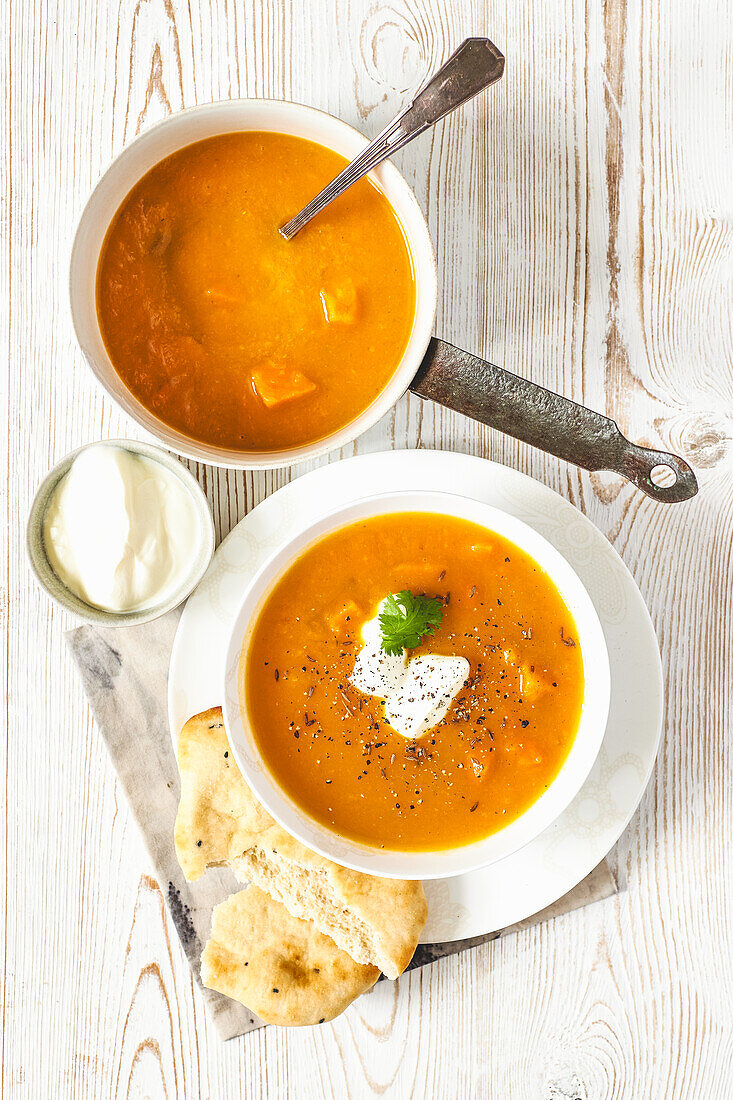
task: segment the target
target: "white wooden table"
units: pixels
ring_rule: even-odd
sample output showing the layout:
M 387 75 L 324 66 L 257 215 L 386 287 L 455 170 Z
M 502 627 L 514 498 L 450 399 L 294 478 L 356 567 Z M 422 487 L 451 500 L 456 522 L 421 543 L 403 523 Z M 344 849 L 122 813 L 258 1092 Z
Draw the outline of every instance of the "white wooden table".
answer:
M 5 696 L 3 1081 L 7 1097 L 283 1097 L 714 1098 L 732 1096 L 733 1054 L 730 889 L 733 813 L 731 751 L 733 452 L 731 5 L 723 0 L 590 0 L 199 0 L 11 0 L 3 9 L 2 273 L 1 316 L 9 357 L 6 451 L 7 535 L 2 570 Z M 267 1029 L 222 1046 L 211 1028 L 66 652 L 61 634 L 71 623 L 33 585 L 24 558 L 24 524 L 33 491 L 51 464 L 82 442 L 138 433 L 95 386 L 75 344 L 67 309 L 67 266 L 75 219 L 106 163 L 141 129 L 182 106 L 239 95 L 293 98 L 329 110 L 374 135 L 421 80 L 467 33 L 489 34 L 507 54 L 507 75 L 495 89 L 404 151 L 397 160 L 427 214 L 438 256 L 441 289 L 436 333 L 612 415 L 631 439 L 680 451 L 697 469 L 702 492 L 690 505 L 660 507 L 613 476 L 585 474 L 434 407 L 408 399 L 346 453 L 398 446 L 452 448 L 501 460 L 546 482 L 586 512 L 618 549 L 642 588 L 659 632 L 669 704 L 658 765 L 641 807 L 615 851 L 620 896 L 380 987 L 332 1025 L 291 1033 Z M 236 475 L 201 469 L 220 533 L 291 474 Z

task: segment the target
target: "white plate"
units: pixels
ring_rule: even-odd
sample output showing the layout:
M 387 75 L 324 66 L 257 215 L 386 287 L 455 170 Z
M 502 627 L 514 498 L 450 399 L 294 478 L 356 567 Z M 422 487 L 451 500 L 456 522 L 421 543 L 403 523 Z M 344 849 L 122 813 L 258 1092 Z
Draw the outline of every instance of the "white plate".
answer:
M 613 548 L 587 518 L 547 487 L 510 468 L 475 457 L 437 451 L 389 451 L 329 464 L 288 484 L 260 504 L 238 524 L 220 546 L 203 581 L 185 606 L 173 647 L 169 677 L 169 717 L 173 739 L 189 716 L 222 702 L 219 695 L 228 638 L 245 589 L 258 567 L 286 538 L 321 515 L 359 497 L 381 491 L 422 490 L 461 493 L 509 512 L 537 530 L 567 558 L 589 591 L 604 629 L 611 667 L 611 701 L 607 731 L 596 763 L 578 796 L 555 823 L 524 848 L 492 866 L 454 878 L 425 883 L 430 912 L 421 942 L 441 942 L 485 934 L 526 918 L 566 894 L 600 862 L 620 836 L 638 804 L 654 765 L 661 730 L 662 700 L 661 663 L 652 623 L 634 580 Z

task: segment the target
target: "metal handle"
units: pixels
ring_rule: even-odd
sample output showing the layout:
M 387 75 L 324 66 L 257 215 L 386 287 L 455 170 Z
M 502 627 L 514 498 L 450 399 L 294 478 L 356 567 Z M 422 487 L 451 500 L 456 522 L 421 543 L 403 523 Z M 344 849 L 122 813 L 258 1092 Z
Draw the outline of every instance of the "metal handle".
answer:
M 482 90 L 500 79 L 504 70 L 505 58 L 489 38 L 467 38 L 435 75 L 427 82 L 409 105 L 330 183 L 293 218 L 280 229 L 281 235 L 289 241 L 315 216 L 360 178 L 440 119 L 474 97 Z
M 613 420 L 434 337 L 409 389 L 419 396 L 430 399 L 587 470 L 609 470 L 624 476 L 654 500 L 664 503 L 682 502 L 694 496 L 699 488 L 690 465 L 674 454 L 635 445 L 625 438 Z M 659 466 L 668 467 L 675 475 L 674 485 L 656 485 L 650 474 Z

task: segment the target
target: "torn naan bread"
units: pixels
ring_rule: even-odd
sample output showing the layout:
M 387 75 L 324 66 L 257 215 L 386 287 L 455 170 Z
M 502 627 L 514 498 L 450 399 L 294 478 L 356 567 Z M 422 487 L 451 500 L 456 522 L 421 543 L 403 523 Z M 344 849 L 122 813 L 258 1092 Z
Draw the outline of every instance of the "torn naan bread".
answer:
M 177 856 L 187 879 L 198 878 L 206 867 L 226 863 L 244 880 L 256 884 L 285 906 L 296 917 L 308 920 L 359 963 L 376 966 L 390 978 L 397 978 L 411 960 L 427 918 L 427 905 L 422 884 L 416 881 L 385 879 L 344 868 L 314 852 L 283 830 L 257 801 L 241 775 L 229 747 L 219 707 L 189 720 L 182 730 L 179 746 L 182 794 L 175 830 Z
M 285 907 L 253 885 L 221 902 L 213 911 L 211 936 L 202 955 L 201 974 L 204 985 L 238 1001 L 256 1013 L 264 1022 L 281 1026 L 301 1026 L 322 1023 L 339 1015 L 356 998 L 374 985 L 379 976 L 379 968 L 358 964 L 312 924 L 291 915 Z

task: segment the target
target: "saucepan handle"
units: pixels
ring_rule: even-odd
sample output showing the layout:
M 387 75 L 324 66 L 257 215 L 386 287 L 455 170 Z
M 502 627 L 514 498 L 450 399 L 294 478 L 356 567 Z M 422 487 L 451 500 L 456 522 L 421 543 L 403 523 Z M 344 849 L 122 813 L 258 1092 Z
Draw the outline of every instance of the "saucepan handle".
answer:
M 625 438 L 613 420 L 434 337 L 410 387 L 411 391 L 588 470 L 608 470 L 621 474 L 654 500 L 665 503 L 683 502 L 694 496 L 699 489 L 693 471 L 683 459 L 671 453 L 635 445 Z M 674 484 L 656 485 L 650 474 L 659 466 L 670 469 L 675 478 Z

